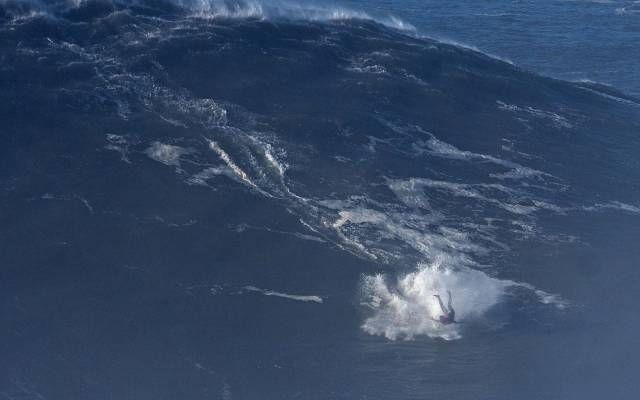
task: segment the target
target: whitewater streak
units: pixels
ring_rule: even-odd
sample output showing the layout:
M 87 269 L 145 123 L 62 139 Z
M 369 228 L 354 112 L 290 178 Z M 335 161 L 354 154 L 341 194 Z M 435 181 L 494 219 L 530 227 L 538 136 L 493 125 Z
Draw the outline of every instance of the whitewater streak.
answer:
M 296 295 L 279 292 L 267 289 L 263 289 L 252 286 L 246 286 L 242 289 L 252 292 L 256 292 L 261 293 L 266 296 L 273 296 L 293 300 L 305 302 L 309 302 L 322 303 L 323 299 L 319 296 L 313 295 Z

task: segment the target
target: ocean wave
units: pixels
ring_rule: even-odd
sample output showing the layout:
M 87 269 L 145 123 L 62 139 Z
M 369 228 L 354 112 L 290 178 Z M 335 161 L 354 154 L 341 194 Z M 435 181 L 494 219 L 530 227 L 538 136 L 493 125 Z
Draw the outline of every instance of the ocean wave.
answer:
M 450 144 L 445 125 L 435 136 L 420 126 L 438 129 L 438 119 L 422 118 L 421 104 L 447 104 L 435 111 L 455 119 L 465 103 L 419 88 L 411 106 L 395 101 L 393 91 L 360 91 L 353 81 L 382 83 L 383 90 L 397 82 L 448 85 L 440 60 L 444 53 L 457 67 L 470 57 L 456 58 L 450 47 L 442 54 L 428 41 L 421 42 L 389 30 L 362 29 L 361 24 L 315 24 L 307 26 L 310 39 L 298 42 L 299 26 L 293 32 L 282 24 L 219 22 L 224 18 L 298 18 L 315 21 L 369 18 L 366 14 L 325 9 L 308 12 L 289 5 L 286 12 L 266 8 L 263 3 L 246 2 L 238 8 L 227 2 L 182 2 L 173 3 L 188 11 L 170 20 L 110 36 L 102 42 L 73 41 L 72 34 L 47 38 L 37 57 L 48 56 L 56 70 L 77 62 L 91 65 L 89 78 L 75 80 L 66 93 L 90 93 L 95 102 L 73 110 L 92 117 L 108 114 L 109 132 L 144 131 L 147 137 L 110 133 L 100 137 L 106 149 L 118 152 L 122 161 L 132 164 L 147 156 L 173 170 L 187 184 L 217 188 L 212 181 L 221 176 L 220 182 L 251 189 L 247 193 L 281 206 L 314 235 L 271 226 L 252 228 L 335 246 L 361 257 L 384 273 L 363 278 L 363 302 L 373 312 L 361 325 L 366 332 L 394 339 L 424 335 L 452 340 L 462 336 L 464 324 L 447 326 L 435 322 L 439 314 L 433 295 L 451 290 L 461 323 L 482 321 L 514 286 L 536 295 L 540 303 L 562 305 L 562 298 L 527 284 L 492 277 L 493 251 L 508 249 L 496 232 L 544 238 L 543 229 L 535 225 L 537 211 L 561 213 L 569 209 L 550 187 L 558 178 L 527 166 L 512 152 L 513 160 L 466 149 L 499 148 L 501 137 L 456 131 L 459 147 Z M 535 108 L 482 100 L 482 109 L 516 121 L 518 114 L 547 121 L 552 128 L 568 129 L 571 122 L 548 105 Z M 303 51 L 315 60 L 326 59 L 329 81 L 314 82 L 315 67 L 308 69 L 294 56 Z M 322 302 L 321 296 L 296 295 L 246 285 L 242 290 L 299 301 Z M 245 69 L 247 54 L 265 59 L 266 76 L 282 76 L 284 81 L 252 78 L 264 70 Z M 273 34 L 274 41 L 256 46 L 249 42 L 263 28 Z M 423 59 L 398 56 L 403 52 L 425 52 L 419 54 L 439 66 L 429 73 Z M 638 213 L 637 207 L 615 202 L 593 206 Z M 324 34 L 349 38 L 335 40 L 334 47 L 317 46 Z M 237 52 L 221 58 L 209 57 L 216 45 Z M 349 88 L 350 99 L 337 107 L 329 100 L 345 95 L 337 86 Z M 352 129 L 358 133 L 331 136 L 330 128 Z M 397 71 L 415 71 L 414 79 L 396 79 Z M 351 51 L 355 40 L 368 44 L 366 51 Z M 233 73 L 215 69 L 228 60 Z M 198 45 L 183 51 L 184 42 L 194 39 Z M 310 87 L 328 91 L 315 99 Z M 488 62 L 498 75 L 504 66 Z M 309 121 L 322 121 L 319 129 L 310 128 Z M 83 8 L 91 2 L 77 2 L 69 7 Z M 130 43 L 145 43 L 144 53 Z M 533 183 L 549 192 L 538 195 Z M 305 79 L 289 79 L 293 70 Z M 204 62 L 203 71 L 189 69 Z M 194 78 L 178 76 L 194 71 Z M 463 168 L 469 175 L 454 175 Z M 249 224 L 235 230 L 240 235 Z M 285 44 L 294 44 L 292 53 Z M 305 145 L 305 154 L 296 154 Z

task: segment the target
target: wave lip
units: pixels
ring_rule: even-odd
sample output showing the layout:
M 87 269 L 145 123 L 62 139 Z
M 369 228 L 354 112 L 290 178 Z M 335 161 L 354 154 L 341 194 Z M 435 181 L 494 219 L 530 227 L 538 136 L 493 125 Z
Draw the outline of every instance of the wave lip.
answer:
M 105 12 L 111 12 L 129 7 L 146 8 L 162 12 L 180 11 L 191 17 L 211 20 L 220 19 L 297 20 L 316 22 L 333 21 L 361 20 L 374 21 L 387 27 L 409 32 L 415 32 L 416 28 L 409 23 L 391 15 L 380 17 L 375 17 L 364 11 L 358 11 L 340 6 L 324 6 L 293 1 L 273 0 L 162 0 L 158 1 L 144 0 L 55 0 L 48 2 L 37 0 L 1 0 L 0 5 L 14 19 L 27 19 L 39 16 L 63 16 L 69 13 L 95 6 L 101 6 L 106 7 Z
M 325 7 L 309 4 L 302 4 L 288 1 L 268 0 L 257 1 L 253 0 L 240 1 L 200 0 L 187 1 L 183 0 L 177 0 L 176 4 L 191 11 L 193 16 L 201 18 L 214 19 L 222 18 L 241 19 L 249 18 L 262 19 L 287 19 L 313 21 L 336 21 L 357 19 L 374 21 L 391 28 L 406 31 L 416 31 L 414 26 L 394 16 L 388 16 L 384 18 L 375 18 L 365 12 L 357 11 L 342 7 Z

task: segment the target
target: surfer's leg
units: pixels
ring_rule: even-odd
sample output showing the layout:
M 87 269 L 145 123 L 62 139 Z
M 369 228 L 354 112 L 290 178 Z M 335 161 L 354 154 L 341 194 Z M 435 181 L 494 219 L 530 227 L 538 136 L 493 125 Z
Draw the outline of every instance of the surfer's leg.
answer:
M 439 295 L 434 295 L 434 297 L 436 297 L 443 313 L 446 314 L 447 314 L 448 311 L 447 310 L 444 306 L 444 305 Z
M 451 312 L 453 311 L 452 302 L 452 296 L 450 291 L 447 291 L 448 295 L 448 304 L 447 309 L 448 307 L 449 312 Z

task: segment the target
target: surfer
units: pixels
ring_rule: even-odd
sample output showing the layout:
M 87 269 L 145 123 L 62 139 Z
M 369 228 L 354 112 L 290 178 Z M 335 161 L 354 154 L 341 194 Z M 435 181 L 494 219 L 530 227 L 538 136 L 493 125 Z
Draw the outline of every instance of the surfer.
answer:
M 447 307 L 445 307 L 439 294 L 434 295 L 437 299 L 443 314 L 439 316 L 437 321 L 445 325 L 449 324 L 456 323 L 455 318 L 455 311 L 452 306 L 452 299 L 451 292 L 447 290 L 448 296 L 448 302 Z

